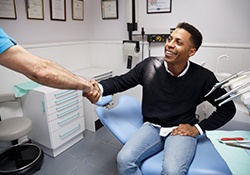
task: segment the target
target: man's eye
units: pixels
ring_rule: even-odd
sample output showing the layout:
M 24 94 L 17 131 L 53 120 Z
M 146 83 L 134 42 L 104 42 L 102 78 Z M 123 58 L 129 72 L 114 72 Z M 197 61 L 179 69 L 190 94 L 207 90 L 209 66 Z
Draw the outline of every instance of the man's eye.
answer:
M 182 45 L 182 42 L 181 41 L 177 41 L 178 46 L 179 45 Z

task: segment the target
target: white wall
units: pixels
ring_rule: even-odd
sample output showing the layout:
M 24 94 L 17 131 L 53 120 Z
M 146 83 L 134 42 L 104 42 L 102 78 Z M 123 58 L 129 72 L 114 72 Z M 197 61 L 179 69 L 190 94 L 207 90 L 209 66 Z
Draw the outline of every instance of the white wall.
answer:
M 250 24 L 248 21 L 248 17 L 250 16 L 250 12 L 248 9 L 250 6 L 250 1 L 246 0 L 204 0 L 172 0 L 172 13 L 166 14 L 146 14 L 146 1 L 140 1 L 139 26 L 144 26 L 146 31 L 161 31 L 165 31 L 169 32 L 169 28 L 175 27 L 178 22 L 186 21 L 196 26 L 203 34 L 204 38 L 204 42 L 215 43 L 242 43 L 249 44 L 250 40 L 249 30 Z
M 0 19 L 0 26 L 11 36 L 17 40 L 19 44 L 35 44 L 57 42 L 78 41 L 89 40 L 89 30 L 91 29 L 89 25 L 92 15 L 90 15 L 91 10 L 90 7 L 91 0 L 84 0 L 85 7 L 84 12 L 84 21 L 72 20 L 71 7 L 71 0 L 66 0 L 66 22 L 62 21 L 50 21 L 50 7 L 49 0 L 44 0 L 44 20 L 39 20 L 27 19 L 25 5 L 25 0 L 15 0 L 16 4 L 17 20 L 7 19 Z
M 250 25 L 248 18 L 250 15 L 249 6 L 250 8 L 250 1 L 248 0 L 195 0 L 172 0 L 172 13 L 150 14 L 146 13 L 146 0 L 138 0 L 139 4 L 138 19 L 138 27 L 139 29 L 144 26 L 146 33 L 157 32 L 169 32 L 169 28 L 175 27 L 178 22 L 186 21 L 192 23 L 200 29 L 204 36 L 204 43 L 227 43 L 250 44 L 250 39 L 249 31 Z M 66 1 L 66 7 L 67 21 L 65 22 L 50 20 L 50 14 L 49 1 L 44 1 L 45 20 L 33 20 L 27 19 L 24 0 L 16 0 L 17 20 L 0 19 L 0 25 L 14 38 L 21 44 L 43 43 L 72 41 L 93 40 L 99 41 L 102 40 L 119 40 L 127 39 L 125 8 L 125 0 L 119 0 L 119 20 L 102 20 L 101 15 L 101 0 L 84 0 L 84 21 L 78 21 L 72 20 L 71 11 L 71 1 Z
M 115 74 L 123 73 L 127 71 L 126 66 L 126 60 L 122 53 L 122 40 L 128 39 L 128 35 L 126 27 L 126 21 L 125 0 L 119 0 L 119 19 L 115 20 L 102 20 L 101 13 L 101 0 L 84 0 L 84 21 L 73 21 L 71 15 L 71 1 L 66 0 L 67 14 L 66 22 L 50 20 L 50 14 L 49 1 L 44 0 L 44 4 L 45 20 L 33 20 L 27 19 L 24 0 L 16 0 L 17 20 L 0 19 L 0 25 L 7 33 L 18 41 L 23 46 L 33 53 L 43 57 L 57 62 L 71 71 L 90 66 L 99 67 L 105 67 L 113 69 Z M 250 34 L 249 30 L 250 26 L 249 20 L 250 12 L 248 9 L 250 6 L 249 0 L 184 0 L 172 0 L 172 12 L 159 14 L 146 14 L 146 1 L 138 0 L 139 4 L 138 19 L 138 24 L 139 32 L 142 25 L 145 29 L 146 33 L 169 33 L 169 29 L 176 26 L 178 22 L 186 21 L 191 23 L 198 27 L 203 34 L 204 38 L 204 44 L 196 55 L 192 60 L 200 63 L 206 62 L 205 66 L 214 71 L 216 67 L 218 57 L 223 54 L 229 54 L 229 61 L 222 60 L 219 70 L 225 72 L 233 73 L 250 67 L 250 45 Z M 0 89 L 1 93 L 12 92 L 13 84 L 28 80 L 21 75 L 0 66 L 0 79 L 1 85 Z M 164 44 L 152 44 L 152 55 L 163 56 L 163 48 Z M 140 94 L 140 87 L 130 93 L 139 98 Z M 133 59 L 133 64 L 138 63 L 142 58 Z M 146 45 L 144 55 L 147 56 L 147 49 L 148 45 Z

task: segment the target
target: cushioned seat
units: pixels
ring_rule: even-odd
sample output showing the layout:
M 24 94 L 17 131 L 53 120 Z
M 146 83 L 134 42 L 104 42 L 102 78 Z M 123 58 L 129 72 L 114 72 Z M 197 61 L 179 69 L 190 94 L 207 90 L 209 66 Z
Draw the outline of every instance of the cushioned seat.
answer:
M 6 119 L 0 122 L 0 140 L 3 141 L 9 141 L 16 140 L 28 134 L 32 129 L 32 124 L 31 120 L 27 118 L 18 117 L 14 117 L 12 118 Z
M 109 109 L 102 107 L 98 107 L 96 110 L 98 116 L 100 120 L 107 128 L 120 142 L 124 144 L 129 138 L 142 124 L 141 105 L 139 101 L 134 98 L 130 96 L 121 96 L 118 101 L 118 103 L 113 109 Z M 198 139 L 197 149 L 193 160 L 188 172 L 188 175 L 228 175 L 232 174 L 227 165 L 208 138 L 204 135 Z M 161 171 L 163 152 L 162 151 L 148 158 L 142 163 L 141 168 L 143 175 L 159 175 Z M 102 105 L 99 102 L 98 105 Z
M 11 117 L 11 118 L 0 120 L 0 142 L 11 142 L 12 146 L 8 148 L 0 153 L 0 175 L 4 174 L 13 175 L 30 175 L 39 170 L 42 164 L 44 155 L 43 151 L 36 145 L 31 143 L 27 143 L 19 144 L 18 140 L 23 137 L 27 135 L 32 129 L 32 122 L 29 118 L 23 117 Z M 10 101 L 11 100 L 15 100 L 13 95 L 1 96 L 0 94 L 0 102 Z

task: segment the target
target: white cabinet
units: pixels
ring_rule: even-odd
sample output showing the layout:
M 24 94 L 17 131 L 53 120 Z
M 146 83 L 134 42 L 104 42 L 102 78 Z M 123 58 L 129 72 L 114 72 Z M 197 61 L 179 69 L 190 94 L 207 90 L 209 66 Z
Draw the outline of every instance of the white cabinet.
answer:
M 82 92 L 73 90 L 61 90 L 44 86 L 41 86 L 29 91 L 26 95 L 21 98 L 22 107 L 24 116 L 25 116 L 31 119 L 33 124 L 33 128 L 29 136 L 32 141 L 40 145 L 45 153 L 53 157 L 55 157 L 68 148 L 83 138 L 83 133 L 82 133 L 85 129 L 82 96 Z

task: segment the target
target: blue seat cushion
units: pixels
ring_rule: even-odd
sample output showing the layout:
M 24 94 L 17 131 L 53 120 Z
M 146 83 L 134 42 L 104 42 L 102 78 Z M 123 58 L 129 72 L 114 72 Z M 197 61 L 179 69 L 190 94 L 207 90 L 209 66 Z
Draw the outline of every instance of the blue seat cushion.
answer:
M 199 137 L 197 147 L 196 153 L 189 169 L 188 174 L 189 175 L 230 175 L 232 174 L 226 163 L 223 159 L 219 154 L 211 142 L 207 137 L 208 136 L 204 135 Z M 143 175 L 159 175 L 162 169 L 162 167 L 163 151 L 160 152 L 145 160 L 141 166 L 141 168 Z

